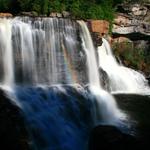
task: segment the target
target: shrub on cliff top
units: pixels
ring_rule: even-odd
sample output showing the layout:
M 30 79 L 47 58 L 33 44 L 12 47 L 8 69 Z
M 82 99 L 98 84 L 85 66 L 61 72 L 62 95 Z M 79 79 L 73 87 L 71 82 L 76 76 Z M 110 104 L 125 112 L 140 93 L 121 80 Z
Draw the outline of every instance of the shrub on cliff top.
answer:
M 10 12 L 14 14 L 16 14 L 22 11 L 24 12 L 27 11 L 35 11 L 39 14 L 50 14 L 50 12 L 57 12 L 68 11 L 72 13 L 74 17 L 79 18 L 88 19 L 86 18 L 95 19 L 101 19 L 112 20 L 113 18 L 114 10 L 114 6 L 118 3 L 122 2 L 122 0 L 0 0 L 0 11 L 3 12 L 5 11 Z

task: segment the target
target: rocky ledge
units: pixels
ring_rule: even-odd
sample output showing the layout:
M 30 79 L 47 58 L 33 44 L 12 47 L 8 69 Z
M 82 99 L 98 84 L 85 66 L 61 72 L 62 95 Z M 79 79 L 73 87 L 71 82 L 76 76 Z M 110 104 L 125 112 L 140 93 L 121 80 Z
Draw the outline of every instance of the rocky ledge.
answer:
M 0 12 L 0 17 L 12 17 L 14 16 L 10 13 L 4 13 Z
M 118 5 L 118 13 L 117 13 L 115 18 L 114 21 L 112 32 L 114 36 L 127 35 L 125 36 L 131 39 L 137 40 L 146 39 L 150 39 L 150 6 L 145 4 L 139 4 L 135 3 L 133 4 L 124 4 Z

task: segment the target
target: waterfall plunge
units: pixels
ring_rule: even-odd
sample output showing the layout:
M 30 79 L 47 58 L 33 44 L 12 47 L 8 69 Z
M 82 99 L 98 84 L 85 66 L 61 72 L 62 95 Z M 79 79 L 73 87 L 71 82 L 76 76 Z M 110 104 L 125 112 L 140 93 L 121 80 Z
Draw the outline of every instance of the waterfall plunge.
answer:
M 119 92 L 123 93 L 127 93 L 146 94 L 150 92 L 150 90 L 148 86 L 148 83 L 144 76 L 140 73 L 132 69 L 125 67 L 117 62 L 115 58 L 112 53 L 112 51 L 108 42 L 103 37 L 103 42 L 102 46 L 98 47 L 99 63 L 99 67 L 100 67 L 107 73 L 109 80 L 108 86 L 111 92 L 119 93 Z
M 78 21 L 81 27 L 81 36 L 83 47 L 85 51 L 87 58 L 87 63 L 89 82 L 89 89 L 91 92 L 96 98 L 97 99 L 93 102 L 94 108 L 95 106 L 94 112 L 95 120 L 95 124 L 98 124 L 101 117 L 104 123 L 111 124 L 116 124 L 119 120 L 120 119 L 125 117 L 126 116 L 122 113 L 120 111 L 117 107 L 117 105 L 115 102 L 115 100 L 112 95 L 111 95 L 107 92 L 103 90 L 100 84 L 100 81 L 98 69 L 98 65 L 96 59 L 96 51 L 93 44 L 89 31 L 86 24 L 82 21 Z

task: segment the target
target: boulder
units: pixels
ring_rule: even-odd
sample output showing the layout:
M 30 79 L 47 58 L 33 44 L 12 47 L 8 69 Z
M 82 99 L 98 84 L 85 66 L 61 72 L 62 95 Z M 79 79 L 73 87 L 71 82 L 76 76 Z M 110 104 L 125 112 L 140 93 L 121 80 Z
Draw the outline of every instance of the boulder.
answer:
M 0 13 L 0 17 L 12 17 L 14 16 L 10 13 Z

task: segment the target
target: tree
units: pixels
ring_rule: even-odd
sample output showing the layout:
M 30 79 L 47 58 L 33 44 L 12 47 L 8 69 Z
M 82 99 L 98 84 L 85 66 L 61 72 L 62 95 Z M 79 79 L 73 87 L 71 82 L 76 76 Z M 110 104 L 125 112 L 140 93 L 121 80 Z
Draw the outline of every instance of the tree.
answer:
M 49 0 L 42 0 L 41 3 L 41 13 L 43 14 L 47 14 L 49 10 Z
M 7 11 L 8 11 L 10 3 L 10 1 L 8 0 L 0 0 L 0 11 L 4 12 Z

